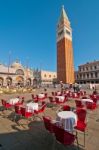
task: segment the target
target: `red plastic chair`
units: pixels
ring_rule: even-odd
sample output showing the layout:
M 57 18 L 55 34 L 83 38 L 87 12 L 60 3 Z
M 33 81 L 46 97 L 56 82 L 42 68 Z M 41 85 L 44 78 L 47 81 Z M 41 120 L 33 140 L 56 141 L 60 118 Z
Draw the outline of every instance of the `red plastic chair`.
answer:
M 2 104 L 4 108 L 4 109 L 8 109 L 13 107 L 14 106 L 6 102 L 7 101 L 2 99 L 1 102 L 2 100 Z
M 96 97 L 92 98 L 93 102 L 97 104 L 97 100 L 98 101 L 97 97 L 95 98 Z
M 27 112 L 26 109 L 27 108 L 21 107 L 20 112 L 21 110 L 21 115 L 27 119 L 27 123 L 28 123 L 28 119 L 33 117 L 34 113 L 30 112 Z
M 54 104 L 56 104 L 56 102 L 54 98 L 53 97 L 49 97 L 49 101 Z
M 15 105 L 14 109 L 15 107 L 15 111 L 14 122 L 17 118 L 17 116 L 21 116 L 22 115 L 21 112 L 19 105 Z
M 84 106 L 81 101 L 82 100 L 75 100 L 76 106 L 78 108 L 83 108 Z
M 55 97 L 56 104 L 64 104 L 66 101 L 65 97 L 63 101 L 58 100 L 60 99 L 56 97 Z
M 96 109 L 96 103 L 95 102 L 91 103 L 93 102 L 86 102 L 86 108 L 92 110 Z
M 3 108 L 1 109 L 3 114 L 6 115 L 5 112 L 5 110 L 12 109 L 13 105 L 10 104 L 6 102 L 7 101 L 3 99 L 1 100 Z
M 44 125 L 46 129 L 47 130 L 51 133 L 53 133 L 53 124 L 51 122 L 51 117 L 47 116 L 48 117 L 43 116 Z
M 69 105 L 64 105 L 62 108 L 63 111 L 70 111 L 70 109 L 71 109 Z
M 36 99 L 39 101 L 41 101 L 45 99 L 47 97 L 44 96 L 43 98 L 39 98 L 38 94 L 37 96 L 36 94 Z
M 38 96 L 36 95 L 35 97 L 34 94 L 31 94 L 33 101 L 34 102 L 38 102 Z
M 34 94 L 31 94 L 32 99 L 36 98 L 34 96 Z
M 34 110 L 34 117 L 40 117 L 38 118 L 43 119 L 39 116 L 37 116 L 41 113 L 45 114 L 44 113 L 46 106 L 46 104 L 43 104 L 45 105 L 41 105 L 43 106 L 37 110 Z
M 84 109 L 78 109 L 76 110 L 77 118 L 78 118 L 77 121 L 77 126 L 75 127 L 76 131 L 77 135 L 78 134 L 77 130 L 83 132 L 84 134 L 84 147 L 85 145 L 85 137 L 86 123 L 85 124 L 86 116 L 86 110 Z
M 23 105 L 24 101 L 24 97 L 22 97 L 22 100 L 16 103 L 15 106 L 18 105 L 16 106 Z
M 47 98 L 47 93 L 45 93 L 45 98 Z
M 52 92 L 52 96 L 55 96 L 55 94 L 56 93 Z
M 78 145 L 78 140 L 77 136 L 64 130 L 64 129 L 59 127 L 55 125 L 53 125 L 53 130 L 55 134 L 56 140 L 60 142 L 61 144 L 66 145 L 73 145 L 76 138 L 77 142 L 77 147 Z

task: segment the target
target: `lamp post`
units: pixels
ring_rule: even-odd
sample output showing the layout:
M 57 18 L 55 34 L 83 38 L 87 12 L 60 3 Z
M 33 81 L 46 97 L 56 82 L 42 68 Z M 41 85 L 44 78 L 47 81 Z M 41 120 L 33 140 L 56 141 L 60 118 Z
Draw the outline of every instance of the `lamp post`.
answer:
M 28 84 L 27 80 L 28 82 L 28 68 L 29 62 L 29 58 L 27 56 L 26 63 L 26 85 Z
M 8 77 L 9 75 L 9 71 L 11 58 L 11 51 L 9 51 L 8 62 Z
M 9 51 L 8 62 L 8 78 L 9 76 L 10 71 L 9 73 L 10 70 L 10 66 L 11 56 L 11 51 Z M 9 84 L 10 84 L 7 80 L 7 85 L 9 88 Z

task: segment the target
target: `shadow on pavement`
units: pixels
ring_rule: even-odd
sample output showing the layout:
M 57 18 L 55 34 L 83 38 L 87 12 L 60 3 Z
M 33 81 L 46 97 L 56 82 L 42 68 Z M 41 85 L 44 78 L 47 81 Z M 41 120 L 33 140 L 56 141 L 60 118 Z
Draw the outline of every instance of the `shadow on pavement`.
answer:
M 45 130 L 47 129 L 45 129 L 42 121 L 33 121 L 28 124 L 28 126 L 26 123 L 26 128 L 24 128 L 21 126 L 19 126 L 16 124 L 11 125 L 11 131 L 8 133 L 7 131 L 5 132 L 0 133 L 0 150 L 75 150 L 77 149 L 76 145 L 74 146 L 66 146 L 66 147 L 56 141 L 55 136 L 54 136 Z M 79 150 L 84 150 L 80 148 Z

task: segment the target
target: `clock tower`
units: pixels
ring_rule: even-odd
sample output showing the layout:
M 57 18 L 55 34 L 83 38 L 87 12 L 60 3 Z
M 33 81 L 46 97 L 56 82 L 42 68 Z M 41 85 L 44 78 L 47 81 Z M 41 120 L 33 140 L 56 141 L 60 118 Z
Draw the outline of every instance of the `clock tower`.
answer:
M 72 30 L 70 24 L 70 22 L 64 9 L 64 6 L 62 6 L 61 16 L 60 17 L 57 28 L 57 77 L 58 81 L 62 81 L 64 83 L 74 83 L 74 67 L 73 56 L 72 39 Z

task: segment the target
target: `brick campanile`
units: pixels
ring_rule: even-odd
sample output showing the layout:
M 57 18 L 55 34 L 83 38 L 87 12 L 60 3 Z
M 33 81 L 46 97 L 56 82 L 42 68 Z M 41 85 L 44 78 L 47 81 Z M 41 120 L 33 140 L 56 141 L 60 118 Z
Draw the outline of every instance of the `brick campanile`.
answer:
M 74 83 L 74 67 L 73 56 L 72 39 L 72 30 L 70 24 L 70 22 L 68 18 L 64 9 L 64 6 L 62 6 L 62 10 L 60 18 L 58 23 L 57 32 L 57 77 L 58 81 L 62 81 L 64 83 Z

